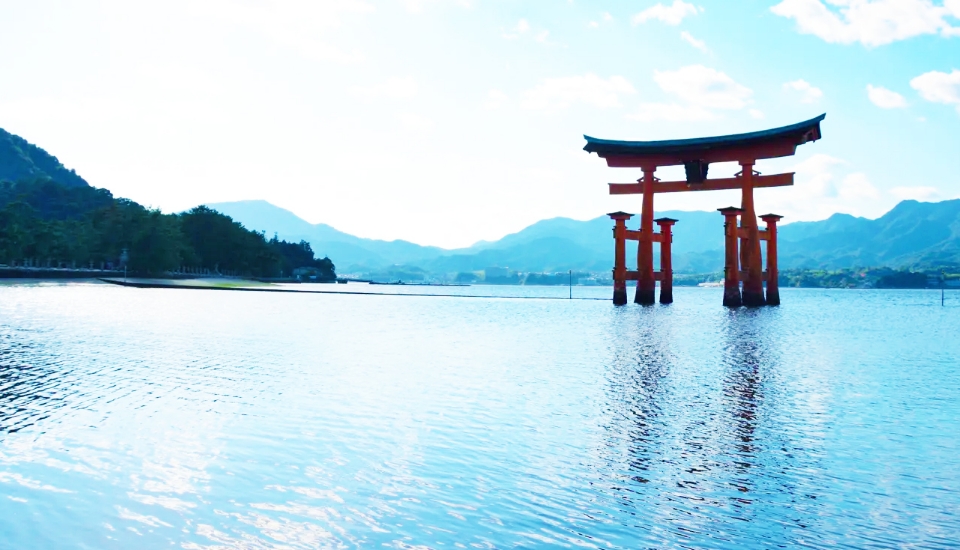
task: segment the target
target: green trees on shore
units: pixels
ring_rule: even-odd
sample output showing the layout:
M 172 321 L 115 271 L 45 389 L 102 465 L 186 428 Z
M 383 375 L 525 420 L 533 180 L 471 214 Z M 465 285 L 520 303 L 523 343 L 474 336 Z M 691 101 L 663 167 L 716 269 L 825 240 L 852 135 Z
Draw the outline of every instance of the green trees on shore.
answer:
M 154 276 L 183 269 L 255 277 L 289 277 L 295 268 L 307 267 L 317 274 L 317 280 L 335 280 L 335 268 L 330 259 L 316 259 L 308 242 L 292 243 L 276 239 L 267 240 L 262 233 L 248 230 L 227 216 L 203 206 L 178 214 L 164 214 L 126 199 L 116 199 L 106 190 L 83 186 L 66 187 L 49 180 L 30 180 L 13 183 L 0 181 L 0 263 L 58 267 L 119 266 L 122 252 L 127 250 L 127 268 L 131 273 Z

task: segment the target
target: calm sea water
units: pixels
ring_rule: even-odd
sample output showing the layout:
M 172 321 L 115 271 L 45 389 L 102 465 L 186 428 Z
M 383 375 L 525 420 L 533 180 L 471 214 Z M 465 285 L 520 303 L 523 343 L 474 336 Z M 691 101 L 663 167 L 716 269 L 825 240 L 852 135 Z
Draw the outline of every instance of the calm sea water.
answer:
M 939 307 L 939 292 L 783 290 L 783 307 L 732 311 L 722 308 L 720 289 L 677 289 L 673 306 L 615 308 L 607 301 L 272 294 L 123 288 L 97 284 L 0 286 L 0 548 L 370 548 L 655 547 L 729 548 L 787 546 L 875 548 L 954 546 L 960 539 L 960 298 L 948 295 L 947 307 Z M 469 288 L 471 292 L 566 296 L 567 288 Z M 609 289 L 574 288 L 575 295 L 609 298 Z

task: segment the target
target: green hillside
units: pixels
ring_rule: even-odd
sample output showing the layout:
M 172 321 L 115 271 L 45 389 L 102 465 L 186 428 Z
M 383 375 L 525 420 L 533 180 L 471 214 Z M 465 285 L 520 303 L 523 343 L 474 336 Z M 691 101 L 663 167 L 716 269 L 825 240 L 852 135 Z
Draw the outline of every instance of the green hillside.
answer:
M 64 167 L 57 158 L 20 137 L 0 129 L 0 182 L 15 182 L 25 180 L 50 180 L 67 187 L 86 187 L 90 185 L 72 170 Z

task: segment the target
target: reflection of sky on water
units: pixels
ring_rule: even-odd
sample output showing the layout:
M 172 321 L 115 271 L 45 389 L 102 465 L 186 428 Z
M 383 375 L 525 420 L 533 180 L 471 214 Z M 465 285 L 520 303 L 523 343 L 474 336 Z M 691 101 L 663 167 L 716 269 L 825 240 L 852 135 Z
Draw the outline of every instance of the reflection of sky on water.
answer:
M 242 295 L 212 291 L 169 292 L 80 285 L 0 288 L 0 514 L 0 530 L 18 546 L 128 548 L 172 545 L 188 548 L 438 547 L 442 546 L 741 547 L 750 543 L 870 546 L 951 541 L 960 526 L 952 512 L 960 503 L 957 433 L 960 398 L 960 345 L 946 337 L 958 313 L 917 306 L 925 294 L 784 292 L 784 307 L 729 311 L 718 306 L 719 291 L 679 288 L 674 306 L 614 308 L 604 302 L 466 300 L 332 296 Z

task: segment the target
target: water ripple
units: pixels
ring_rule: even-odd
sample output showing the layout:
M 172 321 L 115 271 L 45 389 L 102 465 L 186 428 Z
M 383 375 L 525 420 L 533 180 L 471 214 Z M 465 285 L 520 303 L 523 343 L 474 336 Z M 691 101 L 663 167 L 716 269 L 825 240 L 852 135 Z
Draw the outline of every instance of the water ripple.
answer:
M 960 538 L 960 372 L 960 343 L 952 332 L 960 320 L 960 308 L 941 308 L 924 292 L 783 291 L 784 307 L 725 311 L 714 289 L 677 289 L 673 306 L 613 308 L 608 302 L 475 300 L 140 290 L 89 284 L 34 286 L 0 286 L 0 491 L 0 547 L 338 548 L 540 547 L 601 548 L 727 548 L 789 546 L 866 548 L 951 546 Z M 607 289 L 578 290 L 604 297 Z

